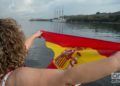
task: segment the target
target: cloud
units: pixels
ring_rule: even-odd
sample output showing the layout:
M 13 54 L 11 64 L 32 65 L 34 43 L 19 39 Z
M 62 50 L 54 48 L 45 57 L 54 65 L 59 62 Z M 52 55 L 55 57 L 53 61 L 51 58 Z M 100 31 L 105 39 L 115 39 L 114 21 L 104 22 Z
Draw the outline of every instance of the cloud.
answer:
M 31 12 L 32 10 L 32 6 L 31 8 L 32 2 L 32 0 L 11 0 L 13 1 L 9 4 L 9 8 L 11 11 L 18 12 L 24 12 L 28 11 Z

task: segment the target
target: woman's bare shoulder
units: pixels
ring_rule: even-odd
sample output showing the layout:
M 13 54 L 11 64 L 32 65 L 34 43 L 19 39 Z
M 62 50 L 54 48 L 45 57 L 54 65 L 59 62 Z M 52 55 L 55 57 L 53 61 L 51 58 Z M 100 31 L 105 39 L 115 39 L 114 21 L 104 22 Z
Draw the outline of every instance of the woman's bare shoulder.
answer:
M 41 77 L 43 72 L 45 69 L 34 68 L 28 67 L 22 67 L 17 69 L 13 72 L 17 75 L 16 76 L 22 79 L 25 79 L 31 81 L 31 80 L 34 81 L 35 80 L 36 82 L 36 80 L 41 78 L 39 77 Z M 34 78 L 36 79 L 33 79 Z
M 43 73 L 47 74 L 45 73 L 52 74 L 58 74 L 63 72 L 63 70 L 53 69 L 49 69 L 43 68 L 45 69 L 38 68 L 26 67 L 22 67 L 15 70 L 15 72 L 22 74 L 45 74 Z
M 23 84 L 31 86 L 37 86 L 41 85 L 44 86 L 42 85 L 48 86 L 45 84 L 53 82 L 54 84 L 55 82 L 53 81 L 57 81 L 55 80 L 59 81 L 59 79 L 62 79 L 63 71 L 62 70 L 48 69 L 33 68 L 27 67 L 21 67 L 23 68 L 16 69 L 14 72 L 15 75 L 16 73 L 16 77 L 19 79 L 20 79 L 21 82 L 19 84 L 22 82 Z
M 27 74 L 25 73 L 30 74 L 38 74 L 36 73 L 41 74 L 41 73 L 44 74 L 44 73 L 53 74 L 51 73 L 56 74 L 63 73 L 63 70 L 55 69 L 49 69 L 43 68 L 45 69 L 38 68 L 26 67 L 22 67 L 15 70 L 15 71 L 20 73 L 23 74 Z

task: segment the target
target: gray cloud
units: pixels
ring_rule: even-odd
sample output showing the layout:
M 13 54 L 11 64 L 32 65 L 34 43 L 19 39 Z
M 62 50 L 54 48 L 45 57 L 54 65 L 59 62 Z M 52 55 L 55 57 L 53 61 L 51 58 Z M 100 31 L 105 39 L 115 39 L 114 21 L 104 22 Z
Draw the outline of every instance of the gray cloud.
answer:
M 98 11 L 103 12 L 111 12 L 120 11 L 120 0 L 0 0 L 0 17 L 27 17 L 25 18 L 34 17 L 32 18 L 37 17 L 41 17 L 48 18 L 53 16 L 54 15 L 54 11 L 57 9 L 65 8 L 64 9 L 64 11 L 66 15 L 84 14 L 92 14 Z

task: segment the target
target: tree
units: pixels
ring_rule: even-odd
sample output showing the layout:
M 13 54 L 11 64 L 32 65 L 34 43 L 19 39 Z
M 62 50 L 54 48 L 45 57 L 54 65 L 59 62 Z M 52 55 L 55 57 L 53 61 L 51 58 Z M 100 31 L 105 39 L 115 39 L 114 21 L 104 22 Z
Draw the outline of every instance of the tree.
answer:
M 98 15 L 101 13 L 99 12 L 95 13 Z

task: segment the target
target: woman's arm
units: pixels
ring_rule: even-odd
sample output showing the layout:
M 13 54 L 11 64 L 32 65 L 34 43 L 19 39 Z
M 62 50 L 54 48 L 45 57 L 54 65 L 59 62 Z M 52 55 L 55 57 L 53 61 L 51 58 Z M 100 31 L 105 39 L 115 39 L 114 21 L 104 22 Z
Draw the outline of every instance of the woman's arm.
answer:
M 62 71 L 63 70 L 55 70 L 47 69 L 47 70 L 45 69 L 41 70 L 40 68 L 39 72 L 40 70 L 39 75 L 40 73 L 40 71 L 42 75 L 41 78 L 45 78 L 43 79 L 47 82 L 45 83 L 49 83 L 49 86 L 61 86 L 67 84 L 71 84 L 75 85 L 73 84 L 87 83 L 95 81 L 100 79 L 111 74 L 112 73 L 117 71 L 120 70 L 120 52 L 117 52 L 117 53 L 112 56 L 111 56 L 108 58 L 104 59 L 100 61 L 93 62 L 79 65 L 75 67 Z
M 27 51 L 29 50 L 33 43 L 36 38 L 41 37 L 42 33 L 42 32 L 39 31 L 37 32 L 28 38 L 25 42 L 25 44 Z
M 102 61 L 93 62 L 85 64 L 80 65 L 72 68 L 70 69 L 65 70 L 64 73 L 64 77 L 67 81 L 68 80 L 69 83 L 79 84 L 80 83 L 88 83 L 102 78 L 108 75 L 109 75 L 114 72 L 118 71 L 120 67 L 120 52 L 117 52 L 117 53 L 109 58 L 101 60 Z
M 102 59 L 104 60 L 89 63 L 80 65 L 63 71 L 64 70 L 52 69 L 44 69 L 28 68 L 24 67 L 21 69 L 20 70 L 18 74 L 17 72 L 17 74 L 20 79 L 21 76 L 22 81 L 25 81 L 25 85 L 30 84 L 27 86 L 34 86 L 33 84 L 40 84 L 35 86 L 63 86 L 66 84 L 73 84 L 88 83 L 94 81 L 95 81 L 104 77 L 111 74 L 112 73 L 117 71 L 120 70 L 120 52 L 119 52 L 107 59 Z M 22 77 L 23 76 L 25 77 Z

